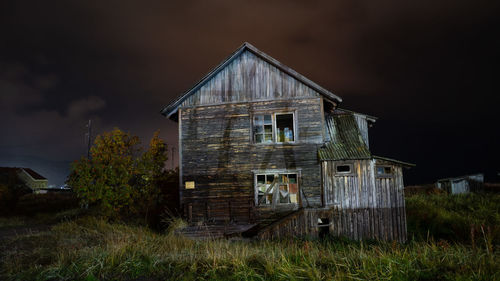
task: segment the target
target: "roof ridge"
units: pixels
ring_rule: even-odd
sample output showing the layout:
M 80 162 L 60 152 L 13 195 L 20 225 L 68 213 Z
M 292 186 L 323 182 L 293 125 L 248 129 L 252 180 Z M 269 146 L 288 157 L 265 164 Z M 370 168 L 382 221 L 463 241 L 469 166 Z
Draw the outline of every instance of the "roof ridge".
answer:
M 323 95 L 340 102 L 343 100 L 340 97 L 325 89 L 299 73 L 258 49 L 248 42 L 245 42 L 219 64 L 204 76 L 193 86 L 175 99 L 169 104 L 163 108 L 160 112 L 163 116 L 169 117 L 177 111 L 179 105 L 192 94 L 218 73 L 238 56 L 246 50 L 248 50 L 261 59 L 280 69 L 280 70 L 289 75 Z

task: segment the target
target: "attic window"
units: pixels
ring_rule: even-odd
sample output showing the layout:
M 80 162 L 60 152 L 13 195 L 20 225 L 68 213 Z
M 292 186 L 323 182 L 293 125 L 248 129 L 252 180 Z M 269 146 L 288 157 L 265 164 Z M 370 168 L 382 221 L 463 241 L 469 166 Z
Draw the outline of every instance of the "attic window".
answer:
M 351 173 L 352 169 L 352 165 L 348 164 L 345 164 L 341 165 L 336 165 L 336 172 L 339 173 Z

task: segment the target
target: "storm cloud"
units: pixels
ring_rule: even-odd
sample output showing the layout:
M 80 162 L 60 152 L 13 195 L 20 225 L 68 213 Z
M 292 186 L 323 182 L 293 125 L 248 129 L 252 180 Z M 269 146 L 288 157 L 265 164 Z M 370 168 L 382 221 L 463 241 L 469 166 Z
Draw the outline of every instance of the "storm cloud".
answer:
M 175 1 L 6 1 L 0 4 L 0 30 L 3 41 L 0 45 L 0 121 L 3 131 L 0 141 L 0 166 L 30 166 L 43 171 L 54 160 L 62 166 L 85 154 L 85 124 L 91 118 L 96 134 L 117 126 L 138 135 L 146 143 L 157 128 L 170 146 L 177 146 L 177 125 L 158 114 L 161 108 L 190 87 L 244 42 L 248 42 L 343 98 L 343 107 L 380 117 L 370 132 L 371 147 L 374 153 L 416 163 L 417 167 L 409 171 L 407 179 L 409 183 L 429 182 L 441 177 L 484 171 L 492 175 L 500 168 L 497 163 L 499 134 L 495 100 L 499 90 L 497 76 L 499 40 L 496 32 L 498 4 L 493 1 Z M 63 181 L 67 170 L 61 170 L 53 181 L 58 184 Z

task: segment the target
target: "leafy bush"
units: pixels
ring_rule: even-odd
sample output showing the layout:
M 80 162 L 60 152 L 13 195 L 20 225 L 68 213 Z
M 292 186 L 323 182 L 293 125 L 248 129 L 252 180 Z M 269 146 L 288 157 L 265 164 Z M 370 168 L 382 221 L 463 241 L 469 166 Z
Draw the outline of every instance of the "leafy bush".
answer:
M 94 205 L 100 208 L 103 215 L 115 218 L 120 217 L 127 217 L 135 215 L 147 215 L 150 208 L 156 204 L 160 193 L 157 182 L 164 171 L 164 164 L 167 159 L 167 146 L 158 136 L 158 132 L 156 132 L 150 142 L 148 150 L 143 151 L 140 147 L 139 138 L 117 129 L 98 136 L 91 149 L 91 159 L 83 158 L 73 163 L 67 183 L 76 193 L 83 205 Z

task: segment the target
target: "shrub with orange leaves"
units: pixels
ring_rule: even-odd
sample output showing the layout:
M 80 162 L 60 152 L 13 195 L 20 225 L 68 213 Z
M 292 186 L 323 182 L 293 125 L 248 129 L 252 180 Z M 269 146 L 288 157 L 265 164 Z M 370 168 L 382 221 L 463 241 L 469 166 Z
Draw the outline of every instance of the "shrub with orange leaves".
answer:
M 159 195 L 159 189 L 156 182 L 164 171 L 164 165 L 167 158 L 167 145 L 161 140 L 156 132 L 150 142 L 149 148 L 145 150 L 141 148 L 139 138 L 116 128 L 115 129 L 97 136 L 90 151 L 91 155 L 90 159 L 83 158 L 73 163 L 67 183 L 74 190 L 81 201 L 82 205 L 93 205 L 98 207 L 103 215 L 110 217 L 115 217 L 147 214 Z

